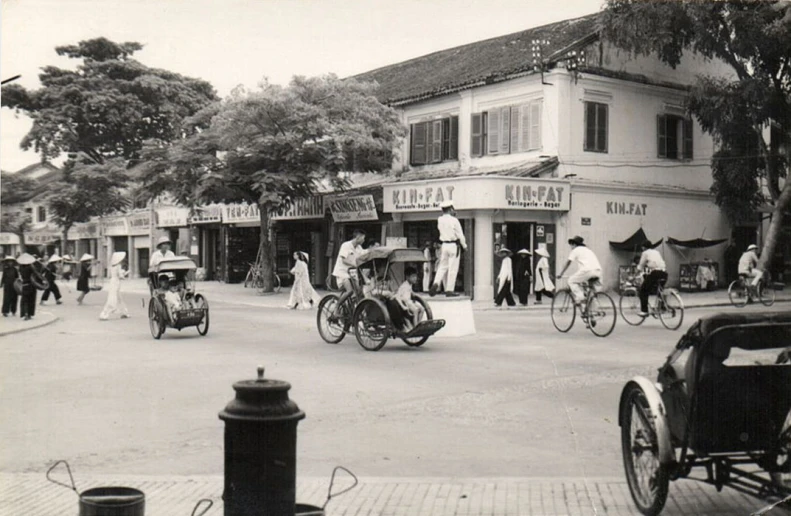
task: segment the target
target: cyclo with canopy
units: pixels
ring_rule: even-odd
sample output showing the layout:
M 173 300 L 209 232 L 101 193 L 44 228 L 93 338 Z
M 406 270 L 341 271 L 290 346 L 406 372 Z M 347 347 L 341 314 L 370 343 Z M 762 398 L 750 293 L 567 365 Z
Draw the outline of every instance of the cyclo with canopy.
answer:
M 390 338 L 399 338 L 412 347 L 419 347 L 444 326 L 446 321 L 434 319 L 430 306 L 420 295 L 413 294 L 411 300 L 423 308 L 422 318 L 410 327 L 409 323 L 410 315 L 403 310 L 393 296 L 402 281 L 402 266 L 409 263 L 420 264 L 427 261 L 421 249 L 376 247 L 366 251 L 357 258 L 357 267 L 348 269 L 354 291 L 337 310 L 337 317 L 331 317 L 341 296 L 337 293 L 327 294 L 318 305 L 317 323 L 319 334 L 327 343 L 339 343 L 352 329 L 359 344 L 368 351 L 379 351 Z
M 652 516 L 660 513 L 667 498 L 669 481 L 684 478 L 696 479 L 712 484 L 719 490 L 726 486 L 775 502 L 791 496 L 791 329 L 791 313 L 720 314 L 700 319 L 682 337 L 659 370 L 656 382 L 637 376 L 627 383 L 620 398 L 619 413 L 624 467 L 632 498 L 642 514 Z M 676 363 L 685 353 L 688 359 L 682 368 Z M 705 472 L 704 478 L 693 478 L 692 470 Z
M 180 329 L 195 326 L 201 336 L 205 336 L 209 328 L 209 303 L 203 295 L 195 292 L 194 285 L 189 273 L 197 268 L 195 262 L 187 257 L 165 258 L 151 270 L 150 279 L 151 297 L 148 310 L 150 330 L 153 337 L 158 340 L 165 332 L 167 328 Z

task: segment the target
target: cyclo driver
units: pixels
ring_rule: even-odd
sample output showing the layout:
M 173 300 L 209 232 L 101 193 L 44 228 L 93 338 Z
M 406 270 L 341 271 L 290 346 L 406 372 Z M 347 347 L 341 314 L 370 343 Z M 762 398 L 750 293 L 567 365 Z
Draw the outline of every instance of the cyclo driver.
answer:
M 361 245 L 365 240 L 366 234 L 362 229 L 355 229 L 351 240 L 344 242 L 340 247 L 337 259 L 333 270 L 333 274 L 343 292 L 330 315 L 329 320 L 337 320 L 338 316 L 338 311 L 343 304 L 353 294 L 353 287 L 348 270 L 357 266 L 356 257 L 363 252 Z

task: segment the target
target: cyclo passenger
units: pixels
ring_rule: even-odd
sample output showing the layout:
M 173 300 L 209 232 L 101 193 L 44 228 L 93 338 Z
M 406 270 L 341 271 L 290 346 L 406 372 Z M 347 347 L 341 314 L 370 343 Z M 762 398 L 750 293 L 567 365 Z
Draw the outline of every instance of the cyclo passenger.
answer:
M 663 286 L 667 280 L 666 265 L 660 253 L 656 250 L 652 248 L 652 243 L 646 239 L 641 245 L 642 253 L 637 267 L 638 271 L 645 271 L 644 279 L 639 291 L 639 296 L 641 309 L 638 315 L 644 317 L 648 316 L 648 300 L 650 295 L 657 293 L 657 289 L 659 285 Z
M 399 287 L 390 279 L 384 277 L 384 269 L 374 278 L 368 279 L 363 287 L 363 292 L 366 296 L 377 297 L 385 304 L 391 321 L 395 328 L 408 332 L 419 322 L 423 312 L 423 308 L 412 300 L 412 285 L 416 284 L 418 280 L 417 269 L 408 266 L 405 270 L 405 280 Z
M 329 317 L 330 321 L 338 319 L 338 311 L 345 301 L 352 295 L 354 290 L 348 270 L 357 266 L 356 257 L 363 252 L 361 245 L 364 241 L 366 237 L 366 232 L 360 229 L 355 229 L 351 240 L 344 242 L 340 247 L 337 259 L 332 273 L 343 292 Z

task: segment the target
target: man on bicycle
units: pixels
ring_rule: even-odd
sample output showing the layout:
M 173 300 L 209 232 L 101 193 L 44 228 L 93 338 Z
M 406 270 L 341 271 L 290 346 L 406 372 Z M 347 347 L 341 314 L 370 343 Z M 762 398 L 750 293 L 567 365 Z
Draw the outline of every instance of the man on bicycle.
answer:
M 363 252 L 361 245 L 365 240 L 366 236 L 366 232 L 360 229 L 355 229 L 351 240 L 344 242 L 340 247 L 338 255 L 333 271 L 333 275 L 336 279 L 339 287 L 344 290 L 329 319 L 337 319 L 339 307 L 353 294 L 353 287 L 348 269 L 356 267 L 356 257 Z
M 643 281 L 639 291 L 639 296 L 641 307 L 639 315 L 645 317 L 649 315 L 648 310 L 648 302 L 649 296 L 656 293 L 659 285 L 664 285 L 667 280 L 666 264 L 661 255 L 653 246 L 651 242 L 647 240 L 642 243 L 641 247 L 642 251 L 640 260 L 637 266 L 637 270 L 645 273 Z
M 601 264 L 595 254 L 590 249 L 585 246 L 583 237 L 575 236 L 567 241 L 572 248 L 567 261 L 562 271 L 557 275 L 557 279 L 561 278 L 573 261 L 577 266 L 577 270 L 568 280 L 569 288 L 575 303 L 579 307 L 584 300 L 583 285 L 591 279 L 595 278 L 600 279 L 602 274 Z
M 751 278 L 752 280 L 749 284 L 749 289 L 754 292 L 757 285 L 763 274 L 763 271 L 757 269 L 758 260 L 757 251 L 758 247 L 752 243 L 742 255 L 738 264 L 738 274 L 747 278 Z

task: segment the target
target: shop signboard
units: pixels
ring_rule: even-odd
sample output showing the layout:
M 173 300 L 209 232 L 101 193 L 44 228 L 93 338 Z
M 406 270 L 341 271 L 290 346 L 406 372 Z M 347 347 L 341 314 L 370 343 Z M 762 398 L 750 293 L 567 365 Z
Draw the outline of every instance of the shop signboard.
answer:
M 91 239 L 99 238 L 101 235 L 101 225 L 97 222 L 88 222 L 86 223 L 80 223 L 76 224 L 68 231 L 68 240 Z
M 169 208 L 164 208 L 156 209 L 157 223 L 157 227 L 163 228 L 166 227 L 186 227 L 188 222 L 190 208 L 176 207 L 171 207 Z
M 296 199 L 271 213 L 271 219 L 275 221 L 309 219 L 324 218 L 324 208 L 321 197 L 316 196 Z
M 11 233 L 6 232 L 2 232 L 0 235 L 0 245 L 20 245 L 20 239 L 18 235 Z
M 151 224 L 151 213 L 147 211 L 139 213 L 132 214 L 127 217 L 127 222 L 129 233 L 130 235 L 141 236 L 147 236 L 150 234 Z
M 567 211 L 570 209 L 569 194 L 569 183 L 565 181 L 528 178 L 496 177 L 490 176 L 423 181 L 383 185 L 384 211 L 389 213 L 435 211 L 439 211 L 441 203 L 448 200 L 453 201 L 456 210 L 490 209 Z
M 224 223 L 230 224 L 234 224 L 256 222 L 260 222 L 260 212 L 257 204 L 231 204 L 222 206 L 222 219 Z
M 222 220 L 222 205 L 210 205 L 195 208 L 192 214 L 189 218 L 189 224 L 199 224 L 220 223 Z
M 119 217 L 109 217 L 102 219 L 102 224 L 105 236 L 125 236 L 129 235 L 127 219 L 124 215 Z
M 62 235 L 60 231 L 52 229 L 43 229 L 25 233 L 25 245 L 42 245 L 51 243 L 61 239 Z M 17 236 L 17 244 L 19 242 Z
M 328 207 L 333 217 L 334 221 L 339 223 L 346 222 L 369 221 L 378 219 L 375 202 L 372 195 L 361 195 L 357 196 L 330 199 L 327 201 Z

